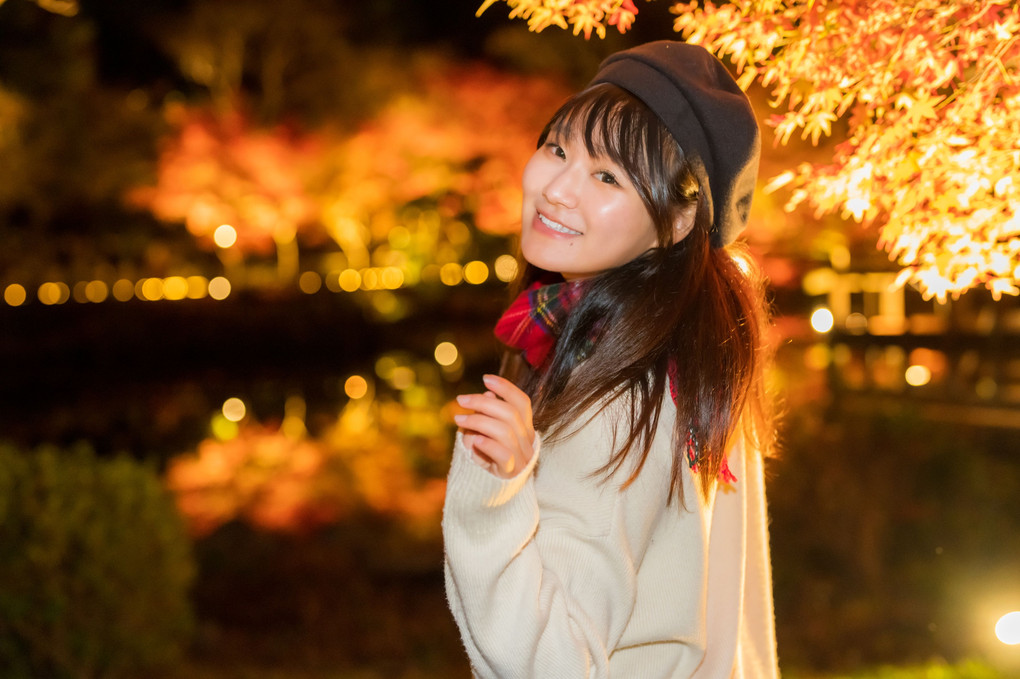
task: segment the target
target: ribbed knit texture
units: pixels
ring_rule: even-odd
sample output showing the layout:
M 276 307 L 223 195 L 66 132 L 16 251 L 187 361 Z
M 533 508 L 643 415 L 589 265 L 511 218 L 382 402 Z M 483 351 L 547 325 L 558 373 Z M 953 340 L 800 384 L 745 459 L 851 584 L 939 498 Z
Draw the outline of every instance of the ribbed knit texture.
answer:
M 619 490 L 627 470 L 603 483 L 590 475 L 609 458 L 614 422 L 625 421 L 626 404 L 619 400 L 568 436 L 544 441 L 527 467 L 510 480 L 498 479 L 476 463 L 458 435 L 450 474 L 443 520 L 448 598 L 476 676 L 483 679 L 664 678 L 775 679 L 777 670 L 761 459 L 753 454 L 746 459 L 740 444 L 730 451 L 730 464 L 743 481 L 734 488 L 703 499 L 687 469 L 684 478 L 686 508 L 667 504 L 672 448 L 672 403 L 664 403 L 663 416 L 644 469 L 630 487 Z

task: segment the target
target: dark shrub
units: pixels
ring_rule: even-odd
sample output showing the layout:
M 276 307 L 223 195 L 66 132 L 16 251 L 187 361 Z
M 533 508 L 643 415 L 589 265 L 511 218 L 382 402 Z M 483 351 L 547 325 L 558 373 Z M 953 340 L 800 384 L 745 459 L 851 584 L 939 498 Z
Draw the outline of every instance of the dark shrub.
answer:
M 188 591 L 194 575 L 193 556 L 183 524 L 154 470 L 128 458 L 99 459 L 86 447 L 64 452 L 44 447 L 28 453 L 0 443 L 0 676 L 99 679 L 130 677 L 173 666 L 188 639 L 193 623 Z

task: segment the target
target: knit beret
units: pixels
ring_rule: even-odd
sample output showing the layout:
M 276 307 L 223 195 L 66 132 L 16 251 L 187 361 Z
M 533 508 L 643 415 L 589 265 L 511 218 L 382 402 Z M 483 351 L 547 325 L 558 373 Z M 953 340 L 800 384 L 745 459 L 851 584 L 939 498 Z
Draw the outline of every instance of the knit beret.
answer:
M 676 140 L 691 163 L 712 219 L 712 244 L 717 247 L 733 242 L 746 225 L 757 173 L 760 149 L 760 133 L 748 99 L 721 62 L 701 46 L 675 41 L 655 41 L 616 53 L 604 60 L 591 84 L 610 83 L 623 88 L 645 103 L 660 119 Z

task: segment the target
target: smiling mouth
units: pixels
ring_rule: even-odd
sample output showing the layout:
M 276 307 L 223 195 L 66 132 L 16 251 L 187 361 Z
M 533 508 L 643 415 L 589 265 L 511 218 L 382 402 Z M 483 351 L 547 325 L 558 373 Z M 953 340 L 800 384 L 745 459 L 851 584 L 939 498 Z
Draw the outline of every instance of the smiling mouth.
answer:
M 538 219 L 546 226 L 552 230 L 561 233 L 569 235 L 582 235 L 582 233 L 578 231 L 570 229 L 556 222 L 550 220 L 540 213 L 538 213 Z

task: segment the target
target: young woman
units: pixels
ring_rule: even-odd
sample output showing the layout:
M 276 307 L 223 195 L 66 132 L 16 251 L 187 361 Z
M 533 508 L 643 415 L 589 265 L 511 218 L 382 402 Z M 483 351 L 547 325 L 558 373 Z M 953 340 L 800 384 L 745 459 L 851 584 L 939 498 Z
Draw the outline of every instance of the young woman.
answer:
M 458 396 L 461 407 L 443 521 L 448 599 L 477 678 L 551 678 L 777 677 L 762 460 L 773 437 L 763 385 L 765 308 L 763 288 L 750 261 L 729 244 L 745 226 L 760 147 L 758 128 L 746 98 L 721 63 L 700 47 L 665 40 L 617 53 L 604 62 L 592 83 L 554 114 L 523 174 L 522 292 L 497 325 L 496 335 L 508 346 L 499 376 L 485 376 L 485 393 Z

